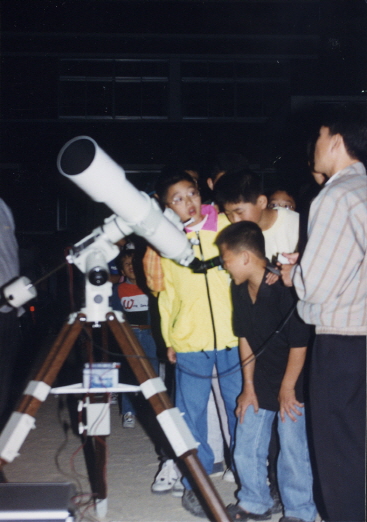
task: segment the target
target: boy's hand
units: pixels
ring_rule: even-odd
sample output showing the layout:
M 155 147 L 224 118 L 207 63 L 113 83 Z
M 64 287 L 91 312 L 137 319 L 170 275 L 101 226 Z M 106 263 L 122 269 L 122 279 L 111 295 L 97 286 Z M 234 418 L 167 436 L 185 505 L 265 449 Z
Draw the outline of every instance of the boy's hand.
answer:
M 268 272 L 266 275 L 265 279 L 265 283 L 269 285 L 273 285 L 277 280 L 278 282 L 279 276 L 271 272 Z
M 256 414 L 259 408 L 257 397 L 255 392 L 252 388 L 252 390 L 246 390 L 241 393 L 237 399 L 237 407 L 235 413 L 240 423 L 243 423 L 244 418 L 247 408 L 252 405 Z
M 294 388 L 286 388 L 281 386 L 279 393 L 278 399 L 280 404 L 280 413 L 281 421 L 285 423 L 286 413 L 292 421 L 294 422 L 298 421 L 296 416 L 302 416 L 302 414 L 299 410 L 299 408 L 303 408 L 303 404 L 296 400 Z
M 172 347 L 168 347 L 167 350 L 167 356 L 168 360 L 171 364 L 175 364 L 177 359 L 176 353 L 174 349 Z

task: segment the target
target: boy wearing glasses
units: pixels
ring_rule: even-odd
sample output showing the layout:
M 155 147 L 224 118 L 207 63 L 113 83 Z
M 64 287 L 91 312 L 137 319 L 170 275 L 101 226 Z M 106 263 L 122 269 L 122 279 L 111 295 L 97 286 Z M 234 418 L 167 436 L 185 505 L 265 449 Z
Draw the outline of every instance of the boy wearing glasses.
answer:
M 232 309 L 230 291 L 230 279 L 226 272 L 217 267 L 209 269 L 206 274 L 195 273 L 189 268 L 183 267 L 168 259 L 161 259 L 164 276 L 164 290 L 160 292 L 159 301 L 162 334 L 168 349 L 168 358 L 171 363 L 176 363 L 176 405 L 185 415 L 185 419 L 199 445 L 198 455 L 207 473 L 212 473 L 214 458 L 213 452 L 207 441 L 207 407 L 210 393 L 213 370 L 216 366 L 220 386 L 228 417 L 228 426 L 232 442 L 236 423 L 235 410 L 236 399 L 241 389 L 241 378 L 237 342 L 232 329 Z M 201 198 L 197 186 L 189 175 L 178 169 L 173 170 L 157 181 L 156 192 L 162 206 L 173 209 L 186 225 L 185 230 L 189 239 L 194 239 L 196 243 L 193 247 L 196 257 L 203 261 L 220 255 L 215 242 L 218 233 L 229 224 L 224 214 L 218 214 L 214 206 L 201 204 Z M 206 515 L 186 477 L 183 481 L 185 488 L 182 506 L 196 516 Z
M 282 189 L 278 189 L 269 196 L 268 209 L 280 208 L 279 207 L 291 210 L 296 210 L 296 203 L 294 197 L 286 190 Z

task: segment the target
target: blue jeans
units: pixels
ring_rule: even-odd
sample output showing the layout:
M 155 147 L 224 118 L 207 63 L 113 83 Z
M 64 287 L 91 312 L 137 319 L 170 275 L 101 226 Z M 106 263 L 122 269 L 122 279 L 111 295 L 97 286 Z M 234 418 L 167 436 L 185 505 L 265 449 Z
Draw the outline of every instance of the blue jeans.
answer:
M 231 438 L 231 445 L 233 442 L 237 420 L 235 415 L 236 401 L 242 387 L 242 375 L 239 363 L 238 347 L 230 349 L 188 353 L 177 353 L 176 374 L 176 406 L 185 414 L 184 418 L 196 441 L 200 443 L 198 449 L 198 456 L 203 466 L 208 474 L 212 473 L 214 461 L 214 454 L 208 443 L 207 410 L 214 364 L 217 370 L 220 388 L 225 405 L 228 418 L 228 427 Z M 188 479 L 184 479 L 183 483 L 187 489 L 191 489 Z
M 150 329 L 143 329 L 133 328 L 133 331 L 136 337 L 158 376 L 159 370 L 159 362 L 157 358 L 157 351 L 155 342 Z M 129 397 L 130 393 L 122 393 L 121 404 L 121 411 L 123 416 L 126 412 L 130 412 L 135 415 L 136 413 L 135 409 Z M 133 373 L 129 366 L 128 368 L 122 370 L 122 379 L 125 384 L 138 384 Z M 123 361 L 123 365 L 129 365 L 128 361 Z
M 234 455 L 235 466 L 240 480 L 241 488 L 238 494 L 239 504 L 244 510 L 259 514 L 266 512 L 274 504 L 267 483 L 267 459 L 272 425 L 276 412 L 261 409 L 256 413 L 251 405 L 246 411 L 243 423 L 237 425 Z M 306 431 L 304 409 L 295 423 L 287 416 L 283 424 L 278 413 L 278 430 L 280 442 L 280 451 L 277 464 L 278 484 L 285 516 L 299 518 L 308 522 L 314 521 L 317 513 L 313 498 L 313 479 L 310 462 Z

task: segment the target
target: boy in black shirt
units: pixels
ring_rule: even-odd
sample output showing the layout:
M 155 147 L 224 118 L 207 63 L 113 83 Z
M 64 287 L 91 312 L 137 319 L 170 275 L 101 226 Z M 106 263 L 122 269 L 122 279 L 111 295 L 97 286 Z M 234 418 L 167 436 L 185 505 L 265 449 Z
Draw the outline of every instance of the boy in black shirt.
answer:
M 240 354 L 243 370 L 243 392 L 238 396 L 236 413 L 238 420 L 235 442 L 234 461 L 241 485 L 238 495 L 239 504 L 227 506 L 228 511 L 234 520 L 267 520 L 271 518 L 271 510 L 273 503 L 267 483 L 267 457 L 273 419 L 278 414 L 278 430 L 281 448 L 278 460 L 278 482 L 285 513 L 279 522 L 314 522 L 317 513 L 312 494 L 312 474 L 307 443 L 302 391 L 302 370 L 305 360 L 309 329 L 298 317 L 294 307 L 294 298 L 289 288 L 284 287 L 279 280 L 270 286 L 265 283 L 266 264 L 264 238 L 260 228 L 253 222 L 243 221 L 229 226 L 220 233 L 216 242 L 220 250 L 224 265 L 232 277 L 232 295 L 234 311 L 234 332 L 239 338 Z M 290 316 L 284 326 L 279 328 L 286 316 Z

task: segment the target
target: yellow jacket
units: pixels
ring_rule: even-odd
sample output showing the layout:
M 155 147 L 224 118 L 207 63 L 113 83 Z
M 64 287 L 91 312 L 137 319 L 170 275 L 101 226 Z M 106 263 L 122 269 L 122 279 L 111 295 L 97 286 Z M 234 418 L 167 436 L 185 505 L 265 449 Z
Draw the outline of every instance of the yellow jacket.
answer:
M 217 267 L 209 269 L 206 275 L 193 273 L 191 269 L 179 265 L 171 260 L 162 258 L 165 288 L 159 295 L 159 307 L 161 318 L 161 331 L 167 347 L 171 347 L 177 352 L 198 352 L 204 350 L 210 351 L 216 348 L 220 350 L 237 346 L 238 342 L 232 331 L 232 306 L 230 290 L 230 278 L 226 271 Z M 198 232 L 205 261 L 220 254 L 214 242 L 218 233 L 230 223 L 224 214 L 217 214 L 216 210 L 211 205 L 202 205 L 202 213 L 208 216 L 203 229 Z M 210 299 L 214 320 L 214 327 L 211 315 L 207 288 L 205 278 L 207 277 Z M 195 257 L 202 258 L 199 246 L 194 246 Z M 187 238 L 197 237 L 195 232 L 188 232 Z

